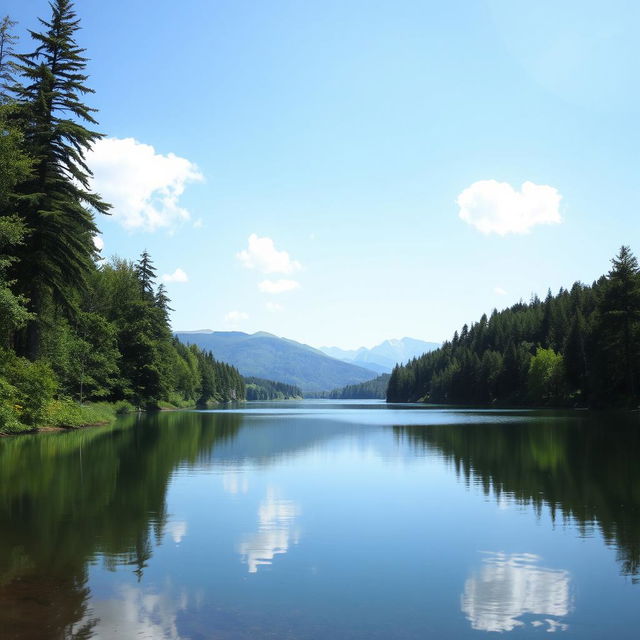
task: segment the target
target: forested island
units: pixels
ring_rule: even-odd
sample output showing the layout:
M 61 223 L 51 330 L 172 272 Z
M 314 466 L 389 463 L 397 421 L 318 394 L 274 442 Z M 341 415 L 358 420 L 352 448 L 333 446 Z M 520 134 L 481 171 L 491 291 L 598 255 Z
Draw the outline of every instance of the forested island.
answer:
M 544 301 L 534 296 L 529 303 L 521 302 L 500 312 L 496 310 L 469 326 L 465 326 L 440 348 L 393 369 L 386 398 L 391 402 L 425 401 L 434 403 L 614 407 L 636 407 L 638 403 L 638 377 L 640 372 L 640 272 L 636 256 L 624 245 L 613 259 L 610 271 L 590 286 L 577 282 L 569 290 L 561 289 L 555 297 L 550 291 Z

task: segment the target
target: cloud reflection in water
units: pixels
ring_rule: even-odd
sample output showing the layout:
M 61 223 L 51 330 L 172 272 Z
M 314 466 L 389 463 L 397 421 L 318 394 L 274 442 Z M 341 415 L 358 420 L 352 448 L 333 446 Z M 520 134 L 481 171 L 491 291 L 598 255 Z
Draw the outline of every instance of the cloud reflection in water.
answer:
M 258 512 L 258 531 L 246 537 L 238 546 L 238 550 L 242 557 L 242 561 L 247 564 L 249 573 L 256 573 L 260 565 L 270 565 L 276 555 L 287 553 L 290 544 L 298 544 L 299 532 L 294 526 L 296 518 L 299 514 L 299 507 L 292 501 L 278 498 L 274 489 L 269 488 L 265 499 L 261 502 Z
M 533 627 L 546 627 L 546 632 L 563 631 L 569 627 L 557 619 L 567 615 L 570 609 L 570 576 L 567 571 L 547 568 L 538 565 L 540 558 L 532 554 L 487 553 L 481 571 L 467 579 L 461 601 L 462 611 L 471 623 L 472 628 L 477 630 L 499 632 L 509 631 L 527 624 L 520 617 L 527 615 Z

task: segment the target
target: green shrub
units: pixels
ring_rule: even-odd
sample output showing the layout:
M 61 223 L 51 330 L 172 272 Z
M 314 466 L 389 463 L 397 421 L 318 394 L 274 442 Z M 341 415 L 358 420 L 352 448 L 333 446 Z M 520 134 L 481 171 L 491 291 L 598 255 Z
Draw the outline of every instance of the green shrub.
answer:
M 136 411 L 135 406 L 126 400 L 116 401 L 113 405 L 114 409 L 116 415 L 123 415 L 132 412 Z
M 0 401 L 4 407 L 3 414 L 3 423 L 12 424 L 11 428 L 15 430 L 15 425 L 11 415 L 19 422 L 33 428 L 45 423 L 48 405 L 53 401 L 57 386 L 56 378 L 51 368 L 43 362 L 31 362 L 24 358 L 19 358 L 12 353 L 4 350 L 0 352 Z
M 117 416 L 128 412 L 133 409 L 132 405 L 124 401 L 113 403 L 104 402 L 79 404 L 70 398 L 64 397 L 50 403 L 48 408 L 46 422 L 47 426 L 58 427 L 77 428 L 82 426 L 103 424 L 113 421 Z

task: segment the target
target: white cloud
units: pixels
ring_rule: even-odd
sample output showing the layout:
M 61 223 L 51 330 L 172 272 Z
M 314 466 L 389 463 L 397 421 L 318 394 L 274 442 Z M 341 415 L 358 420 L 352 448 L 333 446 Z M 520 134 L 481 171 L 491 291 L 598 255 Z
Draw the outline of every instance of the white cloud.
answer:
M 225 321 L 230 324 L 237 324 L 241 322 L 249 319 L 249 314 L 241 311 L 234 310 L 229 312 L 225 316 Z
M 301 264 L 297 261 L 291 259 L 288 252 L 277 250 L 272 239 L 268 237 L 258 237 L 257 234 L 251 234 L 248 239 L 248 248 L 237 253 L 236 256 L 245 267 L 251 269 L 256 269 L 264 273 L 276 273 L 289 274 L 301 269 Z
M 194 163 L 172 153 L 166 155 L 158 154 L 152 146 L 139 142 L 132 138 L 105 138 L 98 141 L 87 155 L 87 162 L 94 174 L 92 188 L 114 207 L 111 212 L 114 219 L 127 229 L 132 230 L 155 231 L 161 228 L 172 229 L 179 223 L 189 220 L 190 214 L 179 202 L 187 183 L 203 181 L 203 176 Z
M 498 295 L 502 296 L 507 294 L 507 291 L 502 288 L 503 287 L 496 286 L 494 289 L 494 293 Z
M 101 235 L 94 235 L 93 238 L 94 247 L 95 247 L 97 251 L 101 252 L 104 248 L 104 241 Z
M 200 229 L 198 228 L 203 228 L 204 224 L 202 218 L 197 218 L 193 223 L 193 228 Z
M 282 279 L 277 280 L 264 280 L 258 284 L 259 290 L 264 293 L 277 294 L 294 290 L 300 287 L 300 283 L 294 280 Z
M 172 282 L 179 283 L 183 283 L 188 282 L 188 276 L 186 272 L 180 268 L 176 268 L 172 274 L 164 274 L 162 277 L 163 282 L 171 283 Z
M 274 313 L 283 311 L 283 307 L 281 304 L 274 302 L 267 302 L 266 305 L 266 309 L 269 311 Z
M 548 185 L 537 185 L 528 181 L 523 183 L 519 192 L 507 183 L 494 180 L 482 180 L 474 183 L 460 193 L 456 202 L 460 208 L 458 217 L 485 234 L 494 233 L 501 235 L 512 233 L 522 234 L 527 233 L 537 224 L 556 224 L 562 221 L 559 210 L 561 195 L 555 188 Z

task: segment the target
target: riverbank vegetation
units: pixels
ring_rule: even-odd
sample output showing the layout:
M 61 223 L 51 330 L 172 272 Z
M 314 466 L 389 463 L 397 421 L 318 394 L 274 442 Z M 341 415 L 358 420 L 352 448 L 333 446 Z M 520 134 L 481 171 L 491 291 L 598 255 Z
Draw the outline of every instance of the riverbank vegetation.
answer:
M 500 312 L 496 310 L 470 326 L 466 325 L 439 349 L 394 369 L 387 389 L 387 400 L 392 402 L 425 401 L 436 403 L 574 406 L 605 407 L 637 407 L 640 376 L 640 273 L 637 261 L 629 247 L 623 246 L 613 260 L 610 271 L 590 286 L 577 282 L 569 290 L 561 289 L 555 297 L 550 291 L 544 301 L 534 296 L 529 303 L 521 302 Z
M 108 215 L 111 206 L 91 190 L 91 172 L 85 161 L 85 153 L 104 135 L 96 131 L 95 109 L 83 102 L 92 92 L 85 74 L 87 59 L 73 38 L 80 24 L 69 0 L 53 0 L 49 21 L 42 21 L 42 32 L 30 32 L 34 49 L 19 55 L 15 23 L 6 17 L 0 24 L 0 432 L 11 433 L 46 426 L 71 426 L 102 421 L 127 408 L 178 407 L 244 399 L 244 383 L 238 371 L 195 346 L 184 346 L 172 337 L 169 322 L 170 301 L 162 284 L 158 284 L 151 256 L 145 250 L 137 262 L 116 258 L 104 262 L 95 246 L 98 229 L 95 216 Z

